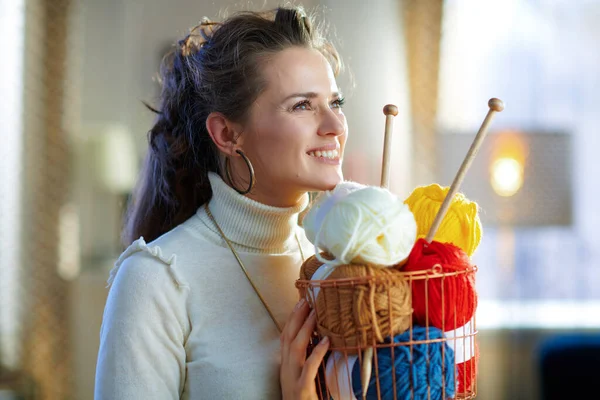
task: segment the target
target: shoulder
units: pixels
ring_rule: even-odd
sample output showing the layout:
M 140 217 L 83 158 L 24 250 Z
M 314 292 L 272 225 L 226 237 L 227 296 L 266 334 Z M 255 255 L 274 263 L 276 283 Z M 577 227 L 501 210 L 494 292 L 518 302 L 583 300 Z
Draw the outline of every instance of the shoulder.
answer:
M 152 243 L 148 245 L 142 237 L 135 241 L 120 255 L 109 275 L 108 282 L 109 294 L 106 302 L 102 330 L 103 335 L 112 329 L 131 328 L 131 324 L 141 327 L 155 327 L 157 321 L 167 318 L 174 318 L 182 328 L 182 332 L 187 332 L 187 311 L 190 292 L 188 283 L 177 267 L 178 259 L 177 254 L 163 250 L 160 245 Z
M 142 237 L 138 238 L 123 251 L 115 263 L 108 279 L 108 286 L 112 286 L 117 278 L 122 279 L 128 278 L 145 280 L 159 279 L 163 281 L 168 278 L 179 290 L 189 289 L 188 275 L 187 271 L 190 260 L 200 260 L 213 251 L 214 244 L 206 234 L 195 225 L 200 224 L 195 216 L 149 243 Z
M 189 288 L 188 284 L 185 279 L 181 274 L 178 267 L 178 256 L 173 246 L 165 242 L 166 246 L 161 244 L 159 240 L 153 242 L 149 244 L 141 237 L 129 245 L 116 261 L 113 268 L 110 272 L 108 280 L 108 287 L 111 287 L 117 280 L 123 283 L 138 282 L 146 286 L 154 281 L 169 281 L 179 289 L 184 289 Z

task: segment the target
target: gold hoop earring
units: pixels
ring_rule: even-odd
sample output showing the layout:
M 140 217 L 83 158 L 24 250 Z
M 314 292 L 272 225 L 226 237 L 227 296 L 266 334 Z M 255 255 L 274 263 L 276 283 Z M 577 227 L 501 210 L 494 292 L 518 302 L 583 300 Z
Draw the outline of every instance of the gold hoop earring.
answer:
M 256 182 L 255 177 L 253 166 L 245 154 L 240 150 L 235 150 L 242 158 L 245 162 L 248 168 L 250 176 L 250 182 L 248 188 L 245 190 L 240 190 L 234 185 L 233 180 L 231 176 L 230 169 L 230 162 L 229 157 L 226 158 L 225 165 L 225 171 L 227 178 L 234 190 L 236 190 L 239 194 L 244 195 L 250 192 L 253 188 Z

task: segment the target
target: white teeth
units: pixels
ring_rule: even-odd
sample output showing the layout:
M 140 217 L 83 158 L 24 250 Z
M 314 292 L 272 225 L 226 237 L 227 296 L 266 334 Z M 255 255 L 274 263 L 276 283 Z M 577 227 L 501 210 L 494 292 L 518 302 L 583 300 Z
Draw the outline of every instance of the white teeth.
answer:
M 308 154 L 309 156 L 318 157 L 322 157 L 326 158 L 333 159 L 337 158 L 339 154 L 338 150 L 330 150 L 326 151 L 319 151 L 309 152 Z

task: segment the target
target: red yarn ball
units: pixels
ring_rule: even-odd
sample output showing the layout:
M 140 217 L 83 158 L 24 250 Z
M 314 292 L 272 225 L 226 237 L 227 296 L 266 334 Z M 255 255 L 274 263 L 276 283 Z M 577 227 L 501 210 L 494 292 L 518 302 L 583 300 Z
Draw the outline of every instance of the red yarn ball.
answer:
M 457 394 L 467 394 L 473 391 L 478 371 L 479 351 L 477 343 L 475 343 L 475 354 L 468 360 L 462 363 L 456 364 L 457 372 Z
M 474 273 L 464 273 L 457 275 L 424 279 L 416 279 L 412 281 L 412 299 L 413 313 L 416 323 L 423 326 L 434 326 L 445 331 L 455 330 L 470 321 L 474 314 L 477 304 Z M 433 269 L 438 264 L 441 268 L 440 272 L 447 273 L 467 270 L 473 268 L 468 255 L 458 247 L 450 243 L 442 243 L 435 241 L 429 243 L 424 239 L 419 239 L 415 244 L 407 261 L 401 270 L 411 272 Z M 426 300 L 426 285 L 428 298 Z M 442 283 L 443 285 L 443 300 L 442 297 Z M 443 316 L 442 313 L 442 301 L 443 305 Z

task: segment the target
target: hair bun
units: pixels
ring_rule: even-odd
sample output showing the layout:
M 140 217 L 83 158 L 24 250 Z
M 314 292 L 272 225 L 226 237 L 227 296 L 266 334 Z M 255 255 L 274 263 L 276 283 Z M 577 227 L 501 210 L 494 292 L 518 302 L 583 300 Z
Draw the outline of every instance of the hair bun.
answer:
M 282 27 L 285 29 L 294 29 L 294 28 L 306 31 L 308 34 L 311 30 L 311 26 L 310 19 L 307 15 L 305 11 L 302 7 L 297 7 L 295 8 L 278 8 L 276 12 L 274 21 L 275 25 Z
M 183 56 L 188 56 L 200 50 L 211 38 L 216 28 L 219 23 L 211 21 L 208 17 L 203 17 L 200 23 L 192 28 L 189 33 L 180 43 Z

